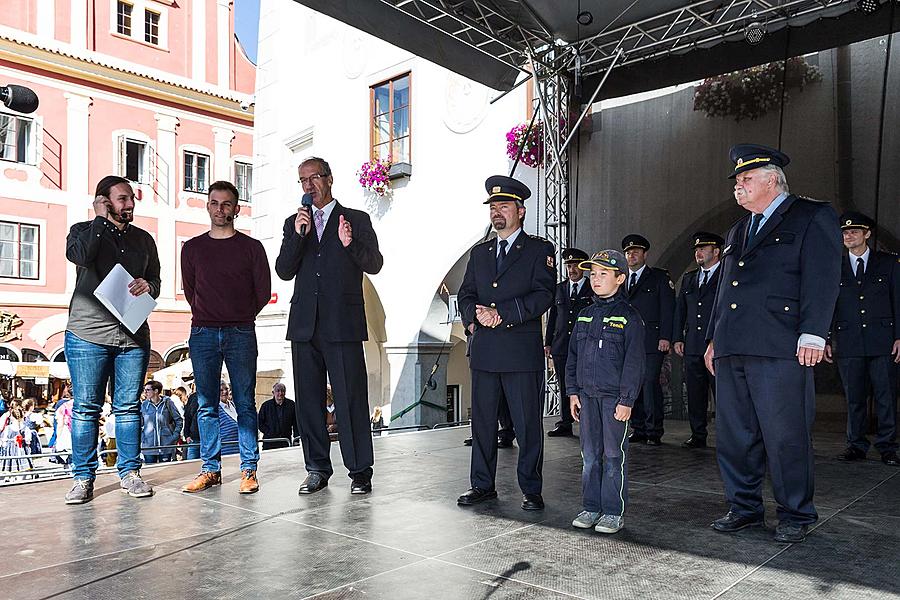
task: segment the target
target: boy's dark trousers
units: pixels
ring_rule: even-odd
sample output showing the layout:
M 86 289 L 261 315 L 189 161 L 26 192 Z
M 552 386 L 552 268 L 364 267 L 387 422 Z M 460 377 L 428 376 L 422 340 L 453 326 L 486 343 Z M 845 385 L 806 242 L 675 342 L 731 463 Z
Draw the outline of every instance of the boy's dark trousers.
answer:
M 627 436 L 627 421 L 619 421 L 614 418 L 618 399 L 612 396 L 590 397 L 582 395 L 580 417 L 580 440 L 583 458 L 583 470 L 582 477 L 584 510 L 615 516 L 620 516 L 624 514 L 628 491 L 625 457 L 628 445 Z

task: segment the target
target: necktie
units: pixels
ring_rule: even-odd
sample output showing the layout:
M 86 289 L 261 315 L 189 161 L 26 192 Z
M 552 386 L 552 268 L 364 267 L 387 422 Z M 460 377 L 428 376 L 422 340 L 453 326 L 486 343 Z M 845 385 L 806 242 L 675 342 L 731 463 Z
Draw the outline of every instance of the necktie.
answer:
M 497 269 L 499 270 L 502 266 L 505 259 L 507 255 L 506 247 L 508 246 L 508 240 L 501 240 L 499 243 L 499 252 L 497 256 Z
M 747 236 L 745 247 L 750 245 L 756 234 L 764 214 L 754 214 L 751 220 L 751 224 Z
M 573 283 L 571 289 L 570 298 L 572 299 L 576 298 L 578 291 L 578 285 L 575 283 Z
M 703 276 L 701 284 L 701 289 L 702 289 L 707 285 L 708 281 L 709 274 L 709 270 L 703 270 Z
M 635 287 L 637 279 L 637 273 L 633 272 L 632 271 L 628 289 L 630 291 Z
M 324 211 L 320 209 L 316 209 L 314 216 L 314 222 L 317 233 L 318 240 L 321 240 L 324 229 Z
M 857 283 L 861 285 L 864 275 L 864 261 L 861 257 L 857 258 L 856 279 Z

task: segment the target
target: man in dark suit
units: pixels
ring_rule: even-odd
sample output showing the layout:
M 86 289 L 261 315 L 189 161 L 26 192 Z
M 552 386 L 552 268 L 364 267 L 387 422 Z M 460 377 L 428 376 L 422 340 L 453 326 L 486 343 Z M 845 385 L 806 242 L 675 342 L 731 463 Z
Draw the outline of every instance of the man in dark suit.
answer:
M 687 272 L 682 278 L 676 305 L 674 324 L 674 351 L 683 358 L 684 374 L 687 389 L 689 421 L 692 433 L 689 439 L 682 443 L 683 448 L 706 448 L 707 428 L 707 417 L 710 388 L 714 391 L 715 381 L 705 366 L 703 356 L 706 349 L 706 335 L 710 316 L 719 280 L 718 273 L 720 255 L 724 240 L 718 235 L 707 232 L 698 232 L 693 235 L 695 261 L 699 268 Z
M 583 261 L 590 259 L 587 253 L 577 248 L 566 248 L 562 254 L 568 277 L 557 285 L 554 303 L 551 307 L 548 315 L 544 351 L 546 356 L 552 359 L 558 382 L 560 393 L 560 419 L 552 430 L 547 433 L 548 437 L 571 436 L 573 420 L 568 404 L 568 397 L 566 393 L 566 362 L 570 337 L 579 312 L 592 304 L 594 296 L 591 286 L 579 265 Z
M 651 243 L 642 235 L 632 234 L 622 239 L 622 246 L 629 268 L 628 279 L 626 283 L 629 303 L 637 309 L 645 322 L 645 335 L 646 363 L 644 384 L 633 408 L 631 423 L 634 432 L 628 438 L 633 443 L 645 443 L 652 446 L 659 446 L 664 432 L 663 392 L 660 383 L 660 377 L 663 361 L 670 348 L 673 332 L 673 323 L 675 304 L 674 284 L 666 270 L 648 266 L 646 262 Z
M 804 541 L 809 526 L 818 519 L 814 504 L 814 460 L 810 434 L 815 414 L 813 366 L 821 361 L 840 283 L 841 238 L 836 213 L 828 204 L 789 194 L 784 168 L 790 159 L 778 150 L 763 146 L 744 144 L 731 148 L 736 201 L 749 212 L 729 230 L 722 253 L 720 282 L 707 335 L 710 342 L 705 357 L 708 369 L 716 376 L 717 457 L 730 511 L 711 525 L 716 530 L 729 533 L 765 523 L 762 486 L 768 464 L 779 518 L 774 540 L 787 543 Z
M 284 280 L 295 279 L 286 337 L 291 341 L 297 417 L 308 476 L 298 489 L 301 494 L 315 493 L 325 487 L 333 471 L 329 455 L 330 443 L 326 423 L 326 372 L 333 392 L 342 458 L 352 480 L 351 494 L 366 494 L 372 491 L 373 453 L 367 395 L 367 380 L 362 341 L 368 340 L 362 288 L 363 273 L 376 274 L 382 269 L 383 260 L 368 213 L 343 207 L 332 196 L 333 177 L 328 162 L 313 156 L 299 165 L 299 180 L 305 194 L 312 194 L 312 211 L 303 206 L 285 220 L 282 245 L 275 266 L 276 273 Z
M 471 488 L 457 499 L 459 505 L 468 506 L 496 497 L 495 480 L 497 453 L 496 437 L 500 391 L 507 399 L 519 447 L 518 462 L 518 481 L 524 496 L 522 506 L 526 511 L 543 509 L 541 468 L 543 457 L 542 400 L 545 360 L 542 349 L 542 316 L 552 304 L 555 282 L 555 249 L 548 241 L 526 234 L 522 229 L 525 212 L 524 202 L 530 195 L 530 190 L 522 183 L 509 177 L 493 176 L 486 181 L 491 222 L 498 237 L 477 245 L 471 250 L 458 301 L 463 324 L 470 333 L 469 351 L 472 380 L 472 431 Z
M 846 251 L 842 258 L 840 290 L 832 323 L 830 344 L 825 347 L 825 360 L 831 362 L 833 348 L 848 404 L 847 448 L 836 458 L 845 461 L 864 460 L 871 444 L 866 436 L 868 387 L 871 383 L 877 427 L 874 445 L 886 465 L 899 466 L 896 419 L 897 364 L 900 360 L 900 258 L 893 254 L 871 250 L 867 243 L 876 225 L 872 219 L 858 212 L 847 212 L 839 219 Z
M 279 382 L 273 385 L 272 398 L 263 403 L 259 410 L 258 417 L 258 427 L 263 436 L 263 450 L 289 447 L 295 435 L 298 431 L 295 404 L 293 400 L 286 398 L 286 387 L 283 383 Z M 286 439 L 286 441 L 267 441 L 265 440 Z

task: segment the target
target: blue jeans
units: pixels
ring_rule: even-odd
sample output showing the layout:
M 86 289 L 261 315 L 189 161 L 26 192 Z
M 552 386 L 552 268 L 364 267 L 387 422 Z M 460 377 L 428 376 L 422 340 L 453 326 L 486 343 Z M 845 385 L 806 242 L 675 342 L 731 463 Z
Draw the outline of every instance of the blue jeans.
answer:
M 219 433 L 219 395 L 223 360 L 229 374 L 233 399 L 238 417 L 238 438 L 241 461 L 241 470 L 256 470 L 259 458 L 258 439 L 258 421 L 255 399 L 256 369 L 258 352 L 255 329 L 252 325 L 232 327 L 191 327 L 189 345 L 198 397 L 198 425 L 200 436 L 200 454 L 203 472 L 217 472 L 221 470 L 221 441 Z
M 66 360 L 71 374 L 74 402 L 72 420 L 72 453 L 73 475 L 74 479 L 93 479 L 98 467 L 98 441 L 99 423 L 108 383 L 113 378 L 112 410 L 114 415 L 117 447 L 117 469 L 120 476 L 140 469 L 141 463 L 139 458 L 141 429 L 140 396 L 149 358 L 149 350 L 144 348 L 124 348 L 94 344 L 81 339 L 66 330 L 64 345 Z

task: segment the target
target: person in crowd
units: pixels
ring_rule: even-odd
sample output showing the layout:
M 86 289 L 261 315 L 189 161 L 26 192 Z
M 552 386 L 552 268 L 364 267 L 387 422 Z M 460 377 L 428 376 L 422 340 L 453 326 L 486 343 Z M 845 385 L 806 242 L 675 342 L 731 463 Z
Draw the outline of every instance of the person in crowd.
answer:
M 860 212 L 847 212 L 839 218 L 845 251 L 842 258 L 840 290 L 831 327 L 831 338 L 825 348 L 825 361 L 836 360 L 848 405 L 847 447 L 837 458 L 843 461 L 864 460 L 871 444 L 866 435 L 868 427 L 868 389 L 872 390 L 877 426 L 874 445 L 884 463 L 890 466 L 899 466 L 897 435 L 897 365 L 900 361 L 900 259 L 897 255 L 870 249 L 868 243 L 877 223 Z
M 54 436 L 55 436 L 52 447 L 54 453 L 60 454 L 60 456 L 51 457 L 50 461 L 63 465 L 68 466 L 72 464 L 72 419 L 74 407 L 74 398 L 69 398 L 63 401 L 54 412 L 53 417 L 56 430 Z
M 263 436 L 263 450 L 281 448 L 290 446 L 290 442 L 298 433 L 296 423 L 296 413 L 294 401 L 286 398 L 286 387 L 283 383 L 279 382 L 273 385 L 272 398 L 263 403 L 260 408 L 258 417 L 259 429 Z M 284 438 L 284 441 L 265 441 L 273 438 Z
M 71 382 L 69 381 L 64 385 L 60 396 L 49 410 L 52 418 L 58 408 L 67 401 L 71 399 Z M 56 445 L 57 425 L 55 419 L 53 421 L 53 431 L 48 443 L 48 447 L 53 447 Z M 55 458 L 50 458 L 51 462 L 55 462 Z
M 644 443 L 651 446 L 659 446 L 664 432 L 664 416 L 663 395 L 660 379 L 663 363 L 673 338 L 673 322 L 675 306 L 674 285 L 667 270 L 647 265 L 650 243 L 645 237 L 632 233 L 622 240 L 622 249 L 628 262 L 629 272 L 626 286 L 629 301 L 640 313 L 644 322 L 646 338 L 645 343 L 646 357 L 645 380 L 637 400 L 634 405 L 631 421 L 633 431 L 629 439 L 633 443 Z
M 234 221 L 241 215 L 238 193 L 232 182 L 218 181 L 209 186 L 207 208 L 211 230 L 187 241 L 182 248 L 182 274 L 185 297 L 192 309 L 191 331 L 189 345 L 198 397 L 198 415 L 200 454 L 203 461 L 201 472 L 181 490 L 194 494 L 221 483 L 221 445 L 218 386 L 221 380 L 223 361 L 229 374 L 238 423 L 241 478 L 238 493 L 251 494 L 258 491 L 257 465 L 259 460 L 258 429 L 255 395 L 258 350 L 254 319 L 271 299 L 270 268 L 263 245 L 257 240 L 237 230 Z
M 519 448 L 517 473 L 525 510 L 543 510 L 542 485 L 543 441 L 542 406 L 545 360 L 543 349 L 542 316 L 552 304 L 556 279 L 554 246 L 547 241 L 527 234 L 522 229 L 526 210 L 524 204 L 531 192 L 526 185 L 510 177 L 492 176 L 485 183 L 491 223 L 498 236 L 471 249 L 458 300 L 463 325 L 470 333 L 470 365 L 472 384 L 472 429 L 473 439 L 470 476 L 470 489 L 456 499 L 460 506 L 470 506 L 498 496 L 495 488 L 498 408 L 501 391 L 507 399 Z
M 111 403 L 108 398 L 104 405 L 102 414 L 103 416 L 101 433 L 105 447 L 104 464 L 108 467 L 114 467 L 117 459 L 115 432 L 115 415 L 112 410 Z
M 233 399 L 231 386 L 223 380 L 220 384 L 218 420 L 219 422 L 219 433 L 221 441 L 221 455 L 232 455 L 240 453 L 240 442 L 239 414 Z
M 188 399 L 185 405 L 184 415 L 183 438 L 186 445 L 185 450 L 185 460 L 194 460 L 200 458 L 200 450 L 199 446 L 200 438 L 198 422 L 198 411 L 199 407 L 198 396 L 197 392 L 193 392 L 188 395 Z
M 802 542 L 818 517 L 814 504 L 814 458 L 811 440 L 815 403 L 813 367 L 821 361 L 840 285 L 841 236 L 835 211 L 827 204 L 790 194 L 784 168 L 789 162 L 788 156 L 778 150 L 761 145 L 743 144 L 731 148 L 735 199 L 748 213 L 729 229 L 721 255 L 720 284 L 710 320 L 705 365 L 716 378 L 717 457 L 730 511 L 711 525 L 717 531 L 729 533 L 764 524 L 763 483 L 768 465 L 779 520 L 775 532 L 775 541 L 787 543 Z
M 363 344 L 368 338 L 362 287 L 363 273 L 377 274 L 384 264 L 369 214 L 342 206 L 332 195 L 333 176 L 330 165 L 322 158 L 310 157 L 299 165 L 299 181 L 303 191 L 313 201 L 310 208 L 302 206 L 284 221 L 282 244 L 275 265 L 277 276 L 286 281 L 295 280 L 286 337 L 291 343 L 298 420 L 307 476 L 299 488 L 299 494 L 312 494 L 326 487 L 333 472 L 330 456 L 330 442 L 326 422 L 326 383 L 330 382 L 333 391 L 341 453 L 350 477 L 352 494 L 371 493 L 374 458 L 369 418 L 368 389 Z
M 590 284 L 597 299 L 577 315 L 573 341 L 568 350 L 566 391 L 573 419 L 580 422 L 580 442 L 583 460 L 582 481 L 583 509 L 571 523 L 575 528 L 592 529 L 599 533 L 611 534 L 623 529 L 628 493 L 626 461 L 627 445 L 627 422 L 643 381 L 646 357 L 644 324 L 639 314 L 620 289 L 625 283 L 628 269 L 625 256 L 619 250 L 602 250 L 579 264 L 579 268 L 590 269 Z
M 14 399 L 9 402 L 9 410 L 0 415 L 0 471 L 6 480 L 11 479 L 7 474 L 31 470 L 34 465 L 30 455 L 40 452 L 40 442 L 34 428 L 30 425 L 29 416 L 34 407 L 33 399 L 24 400 Z
M 117 467 L 122 489 L 132 497 L 147 497 L 153 494 L 152 487 L 141 479 L 139 451 L 141 422 L 140 407 L 140 391 L 149 360 L 150 332 L 146 321 L 133 333 L 110 312 L 94 295 L 95 289 L 118 263 L 133 279 L 127 287 L 132 297 L 147 294 L 155 298 L 160 294 L 160 265 L 155 241 L 147 231 L 133 225 L 135 200 L 131 184 L 123 177 L 109 175 L 98 182 L 93 203 L 94 219 L 72 225 L 66 241 L 66 258 L 76 265 L 76 283 L 70 306 L 64 344 L 66 360 L 70 371 L 75 401 L 72 416 L 72 438 L 73 486 L 65 498 L 66 504 L 81 504 L 92 499 L 95 474 L 99 464 L 97 452 L 100 415 L 108 382 L 115 372 L 113 411 L 116 416 L 118 460 Z
M 711 389 L 714 397 L 715 379 L 705 367 L 703 356 L 706 350 L 706 334 L 719 280 L 718 273 L 719 262 L 724 239 L 715 234 L 701 231 L 693 235 L 694 259 L 699 268 L 688 271 L 682 278 L 676 302 L 673 349 L 683 360 L 684 379 L 687 390 L 689 423 L 691 428 L 691 435 L 681 446 L 690 449 L 705 448 L 707 437 L 707 416 Z
M 179 443 L 184 439 L 184 426 L 186 426 L 185 412 L 185 408 L 188 401 L 188 394 L 186 388 L 182 386 L 180 386 L 173 390 L 171 397 L 175 406 L 181 414 L 183 422 L 183 427 L 181 432 L 179 432 L 180 438 Z M 186 457 L 186 448 L 179 448 L 176 453 L 176 460 L 184 460 Z
M 175 448 L 159 448 L 160 446 L 175 446 L 180 439 L 183 423 L 183 418 L 175 403 L 170 397 L 162 395 L 163 387 L 159 381 L 151 380 L 146 383 L 144 389 L 145 398 L 141 405 L 142 421 L 142 430 L 141 445 L 145 463 L 170 462 L 175 459 Z
M 553 429 L 547 432 L 548 437 L 572 436 L 573 417 L 566 400 L 566 364 L 569 340 L 578 315 L 581 310 L 591 305 L 594 295 L 592 288 L 579 265 L 589 258 L 586 252 L 577 248 L 567 248 L 561 253 L 568 277 L 557 285 L 554 302 L 549 311 L 546 328 L 546 336 L 544 350 L 545 356 L 551 359 L 557 378 L 560 395 L 560 418 Z

